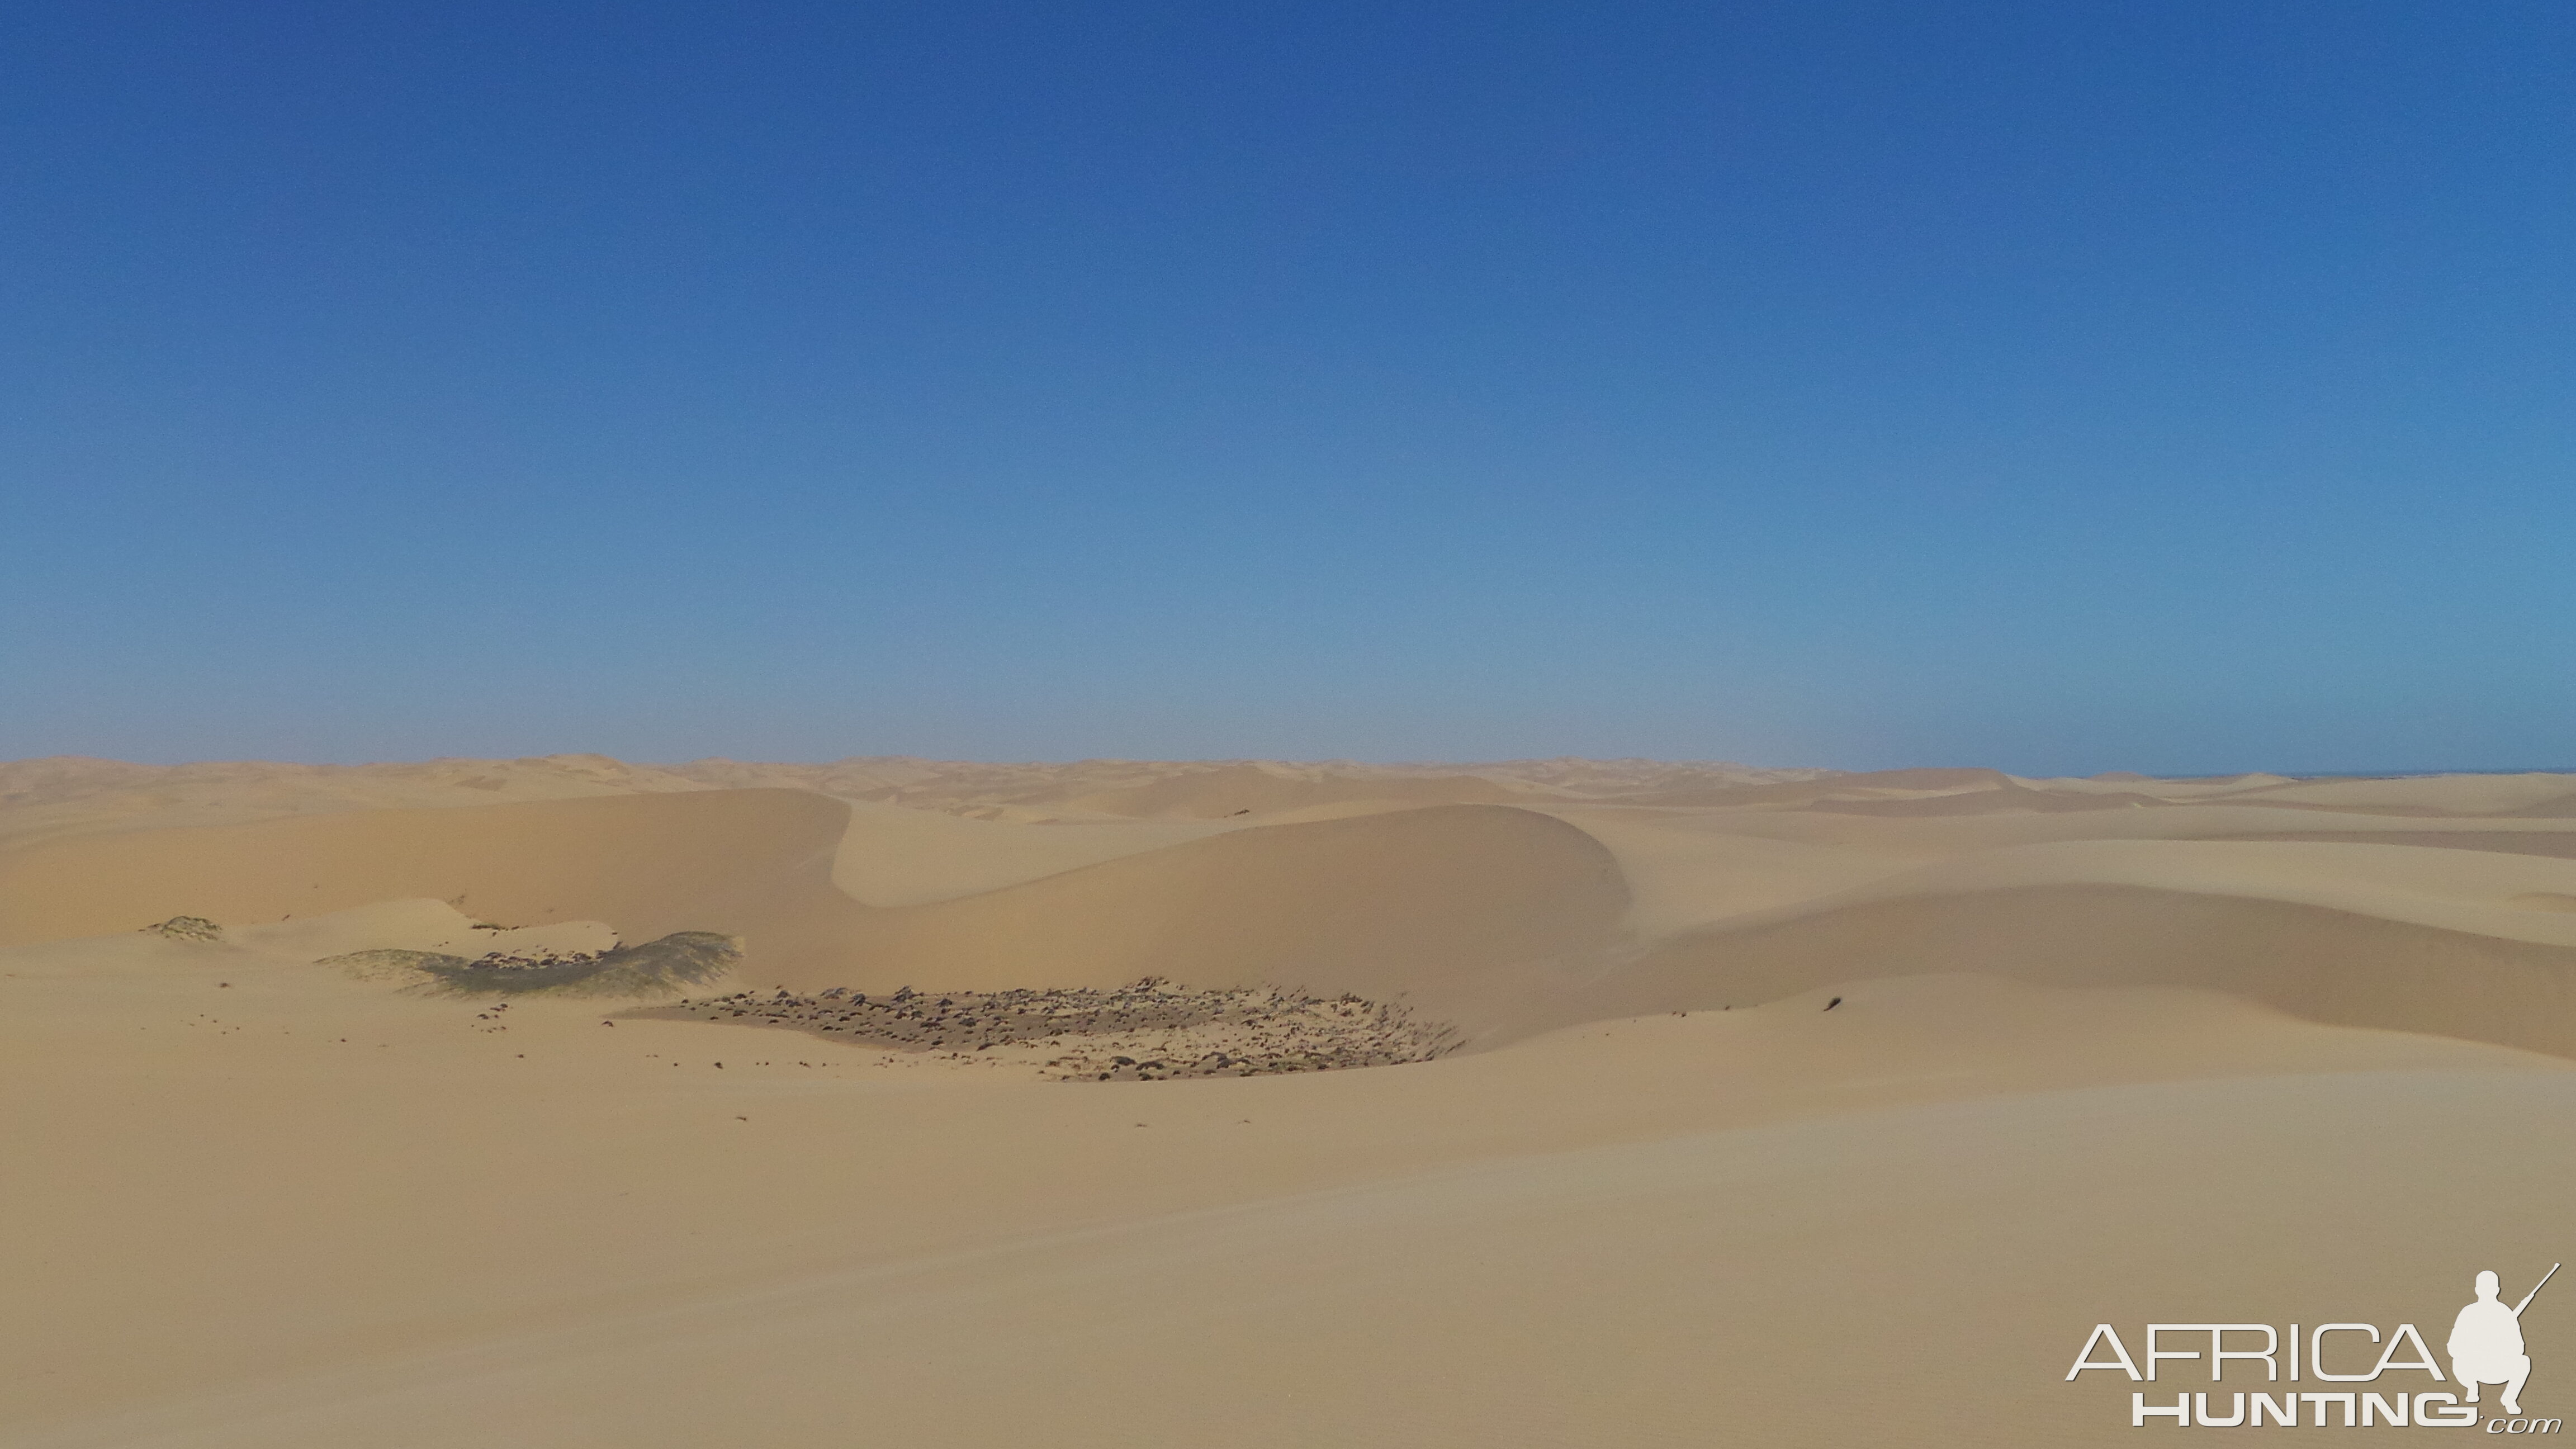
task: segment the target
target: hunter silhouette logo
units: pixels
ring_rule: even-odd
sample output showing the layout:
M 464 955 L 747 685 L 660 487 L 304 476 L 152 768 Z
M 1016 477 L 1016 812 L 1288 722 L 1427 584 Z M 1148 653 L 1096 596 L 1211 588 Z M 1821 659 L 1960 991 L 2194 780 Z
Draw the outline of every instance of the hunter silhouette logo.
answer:
M 2459 1311 L 2446 1346 L 2468 1403 L 2478 1404 L 2481 1384 L 2502 1384 L 2501 1405 L 2508 1414 L 2520 1415 L 2519 1396 L 2532 1370 L 2520 1326 L 2521 1315 L 2559 1266 L 2555 1264 L 2520 1302 L 2508 1309 L 2498 1300 L 2499 1278 L 2493 1271 L 2479 1271 L 2475 1281 L 2476 1300 Z
M 2523 1314 L 2561 1266 L 2554 1264 L 2517 1303 L 2504 1303 L 2498 1274 L 2488 1269 L 2474 1275 L 2474 1300 L 2458 1311 L 2444 1346 L 2449 1375 L 2414 1323 L 2401 1323 L 2384 1335 L 2375 1324 L 2347 1322 L 2281 1329 L 2266 1323 L 2147 1323 L 2142 1354 L 2134 1357 L 2112 1324 L 2097 1324 L 2065 1376 L 2071 1382 L 2089 1371 L 2117 1372 L 2134 1382 L 2154 1382 L 2177 1361 L 2205 1361 L 2209 1383 L 2223 1383 L 2232 1364 L 2278 1388 L 2180 1393 L 2171 1404 L 2150 1402 L 2145 1391 L 2131 1392 L 2130 1423 L 2137 1428 L 2159 1419 L 2177 1426 L 2296 1426 L 2306 1409 L 2311 1427 L 2472 1427 L 2494 1434 L 2558 1433 L 2561 1419 L 2525 1417 L 2519 1399 L 2533 1371 L 2523 1332 Z M 2456 1385 L 2456 1391 L 2398 1389 L 2407 1379 L 2385 1380 L 2392 1372 L 2427 1375 L 2417 1382 Z M 2351 1389 L 2300 1390 L 2286 1385 L 2309 1382 L 2383 1385 L 2374 1391 Z M 2496 1385 L 2502 1415 L 2482 1417 L 2482 1389 Z

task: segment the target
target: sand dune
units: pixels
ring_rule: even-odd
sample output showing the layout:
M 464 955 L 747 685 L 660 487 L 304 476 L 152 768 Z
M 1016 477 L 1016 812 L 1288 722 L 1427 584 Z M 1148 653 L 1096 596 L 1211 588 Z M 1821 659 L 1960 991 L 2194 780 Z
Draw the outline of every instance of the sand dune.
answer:
M 2461 931 L 2575 947 L 2576 937 L 2557 924 L 2534 919 L 2508 903 L 2519 894 L 2576 888 L 2576 863 L 2545 856 L 2464 852 L 2394 844 L 2115 839 L 2053 842 L 1991 849 L 1912 869 L 1809 904 L 1828 907 L 1873 899 L 2069 884 L 2131 885 L 2178 892 L 2299 902 Z
M 1111 790 L 1069 794 L 1062 803 L 1070 810 L 1147 818 L 1216 819 L 1341 803 L 1355 799 L 1417 805 L 1512 802 L 1529 798 L 1533 791 L 1466 774 L 1368 780 L 1355 784 L 1351 776 L 1303 777 L 1278 767 L 1244 764 L 1196 775 Z
M 573 919 L 605 920 L 630 940 L 726 921 L 744 932 L 809 929 L 811 919 L 864 912 L 829 883 L 834 853 L 846 827 L 847 807 L 822 797 L 787 791 L 692 792 L 558 800 L 476 808 L 354 811 L 236 825 L 88 834 L 0 851 L 0 945 L 120 932 L 183 913 L 235 924 L 265 923 L 409 897 L 445 901 L 475 917 L 517 927 Z
M 2086 811 L 2148 807 L 2170 803 L 2158 796 L 2135 791 L 2064 791 L 2029 787 L 2010 779 L 1987 788 L 1910 797 L 1873 799 L 1829 797 L 1810 802 L 1808 808 L 1840 813 L 1945 816 L 1949 815 Z
M 1797 780 L 1766 782 L 1723 780 L 1666 783 L 1660 788 L 1625 798 L 1621 803 L 1674 807 L 1803 807 L 1822 801 L 1858 802 L 1959 794 L 2004 788 L 2012 782 L 2002 772 L 1981 768 L 1920 768 L 1860 773 L 1840 773 Z
M 156 767 L 106 760 L 65 757 L 0 763 L 0 845 L 106 830 L 225 824 L 297 815 L 399 807 L 484 806 L 500 802 L 576 798 L 705 788 L 694 780 L 596 755 L 566 755 L 520 760 L 438 760 L 406 765 L 322 766 L 245 762 Z
M 1147 821 L 1059 822 L 1036 828 L 862 801 L 849 801 L 850 819 L 834 861 L 834 883 L 854 899 L 873 906 L 904 906 L 971 895 L 1240 827 L 1244 821 Z
M 2396 814 L 2512 816 L 2533 815 L 2554 818 L 2576 816 L 2576 778 L 2562 774 L 2536 773 L 2515 775 L 2426 777 L 2277 784 L 2261 790 L 2258 797 L 2269 803 L 2289 803 Z
M 1667 795 L 1836 776 L 1841 772 L 1816 769 L 1763 769 L 1726 762 L 1523 760 L 1470 765 L 1385 765 L 1343 760 L 1322 762 L 1232 761 L 1157 762 L 1090 760 L 1059 764 L 991 764 L 864 756 L 822 766 L 707 760 L 660 768 L 668 774 L 723 788 L 800 788 L 845 798 L 1017 823 L 1115 816 L 1218 818 L 1244 810 L 1259 814 L 1352 802 L 1497 803 L 1508 800 L 1653 802 Z
M 1150 973 L 1213 988 L 1270 982 L 1397 1001 L 1477 1030 L 1521 996 L 1590 974 L 1628 906 L 1626 889 L 1611 853 L 1574 826 L 1531 812 L 1494 806 L 1444 806 L 1348 819 L 1242 830 L 1118 859 L 977 896 L 867 914 L 830 944 L 815 940 L 791 962 L 754 960 L 759 979 L 799 987 L 851 984 L 878 991 L 904 984 L 979 988 L 1110 984 Z
M 502 953 L 596 953 L 618 945 L 618 934 L 604 922 L 577 919 L 508 929 L 478 923 L 446 902 L 428 899 L 394 900 L 270 923 L 228 927 L 221 934 L 222 941 L 262 954 L 308 963 L 363 950 L 395 949 L 476 957 Z
M 2076 1444 L 2129 1441 L 2127 1382 L 2064 1382 L 2064 1367 L 2096 1321 L 2442 1321 L 2479 1267 L 2529 1279 L 2562 1258 L 2576 1088 L 2576 777 L 2043 779 L 1972 769 L 1839 774 L 1629 761 L 1435 767 L 1241 762 L 977 766 L 917 760 L 657 767 L 561 758 L 336 769 L 35 761 L 0 768 L 0 1280 L 0 1441 L 15 1446 L 686 1446 L 899 1437 L 924 1444 Z M 407 990 L 328 963 L 354 950 L 592 949 L 695 929 L 742 935 L 749 951 L 731 988 L 1101 988 L 1152 974 L 1202 988 L 1294 986 L 1391 1002 L 1465 1031 L 1470 1049 L 1416 1065 L 1279 1076 L 1072 1085 L 1002 1065 L 537 994 L 502 1002 Z M 2576 1409 L 2576 1296 L 2531 1308 L 2535 1410 Z M 180 915 L 224 929 L 139 930 Z
M 2420 1031 L 2576 1056 L 2576 947 L 2433 927 L 2280 900 L 2111 885 L 2059 885 L 1880 899 L 1751 925 L 1700 932 L 1666 942 L 1602 987 L 1590 1010 L 1641 1012 L 1762 1002 L 1864 973 L 1996 971 L 2022 981 L 2059 985 L 2177 985 L 2224 990 L 2319 1021 Z M 2551 912 L 2524 911 L 2569 936 L 2568 919 Z
M 850 826 L 847 805 L 798 792 L 751 790 L 559 801 L 468 810 L 375 811 L 231 826 L 82 836 L 0 854 L 0 945 L 104 934 L 183 914 L 246 924 L 342 910 L 376 901 L 425 896 L 508 926 L 595 918 L 631 941 L 689 929 L 720 930 L 748 941 L 754 980 L 801 988 L 1100 986 L 1157 974 L 1211 987 L 1271 982 L 1399 999 L 1472 1025 L 1493 1016 L 1499 1001 L 1591 967 L 1628 902 L 1615 862 L 1589 835 L 1548 817 L 1499 807 L 1456 806 L 1230 832 L 1129 855 L 957 900 L 871 909 L 831 886 L 834 859 Z

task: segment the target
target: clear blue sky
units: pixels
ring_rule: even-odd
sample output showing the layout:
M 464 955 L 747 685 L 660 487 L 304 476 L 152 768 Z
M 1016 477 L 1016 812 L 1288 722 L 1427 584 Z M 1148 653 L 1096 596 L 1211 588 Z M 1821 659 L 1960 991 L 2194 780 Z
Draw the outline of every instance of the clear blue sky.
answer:
M 47 3 L 0 14 L 0 754 L 342 760 L 597 750 L 632 758 L 1633 755 L 1868 766 L 1980 762 L 2028 772 L 2576 765 L 2576 6 L 2546 2 L 1291 4 Z

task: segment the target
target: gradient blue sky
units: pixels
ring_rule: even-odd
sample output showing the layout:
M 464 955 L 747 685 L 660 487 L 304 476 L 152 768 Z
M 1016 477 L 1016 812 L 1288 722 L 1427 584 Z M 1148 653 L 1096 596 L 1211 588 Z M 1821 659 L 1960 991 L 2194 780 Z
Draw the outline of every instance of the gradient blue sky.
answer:
M 33 3 L 0 18 L 0 756 L 371 759 L 597 750 L 632 758 L 1654 755 L 1854 766 L 1981 762 L 2034 773 L 2576 765 L 2576 5 L 2458 3 L 1085 4 Z

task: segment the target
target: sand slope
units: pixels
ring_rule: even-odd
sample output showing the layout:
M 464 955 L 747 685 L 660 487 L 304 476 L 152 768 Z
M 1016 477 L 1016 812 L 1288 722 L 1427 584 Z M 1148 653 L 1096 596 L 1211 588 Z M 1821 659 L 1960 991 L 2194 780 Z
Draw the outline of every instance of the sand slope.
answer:
M 1763 1002 L 1866 972 L 1999 970 L 2017 980 L 2063 985 L 2185 985 L 2228 991 L 2321 1021 L 2403 1028 L 2576 1056 L 2576 948 L 2530 943 L 2270 899 L 2094 885 L 2045 886 L 1876 900 L 1739 929 L 1692 934 L 1653 951 L 1603 991 L 1599 1009 L 1641 1011 Z
M 175 946 L 111 964 L 82 942 L 0 955 L 0 1071 L 86 1105 L 73 1115 L 0 1094 L 7 1141 L 52 1172 L 0 1182 L 0 1270 L 46 1313 L 0 1320 L 0 1431 L 12 1445 L 781 1445 L 854 1432 L 929 1442 L 1539 1445 L 1578 1442 L 1848 1443 L 1855 1423 L 1905 1443 L 2015 1445 L 2126 1442 L 2125 1395 L 2058 1376 L 2101 1316 L 2295 1318 L 2331 1283 L 2337 1312 L 2389 1322 L 2446 1311 L 2462 1261 L 2423 1241 L 2422 1224 L 2476 1216 L 2481 1263 L 2552 1252 L 2570 1167 L 2523 1144 L 2576 1125 L 2576 1071 L 2494 1048 L 2308 1025 L 2205 994 L 2046 991 L 1966 977 L 1847 983 L 1831 1013 L 1813 995 L 1756 1010 L 1602 1024 L 1427 1066 L 1323 1076 L 1094 1089 L 753 1063 L 771 1039 L 735 1028 L 625 1021 L 539 1004 L 495 1035 L 458 1003 L 382 997 L 304 971 Z M 2576 1312 L 2535 1307 L 2534 1342 L 2576 1336 Z

